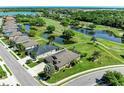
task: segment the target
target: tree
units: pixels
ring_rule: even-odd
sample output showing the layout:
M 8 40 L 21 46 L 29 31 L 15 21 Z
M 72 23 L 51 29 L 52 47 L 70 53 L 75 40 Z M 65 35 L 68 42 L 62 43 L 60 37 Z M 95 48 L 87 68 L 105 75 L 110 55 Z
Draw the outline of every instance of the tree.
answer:
M 107 71 L 103 76 L 101 79 L 104 83 L 112 86 L 123 86 L 124 84 L 124 79 L 123 75 L 119 72 L 115 71 Z
M 92 55 L 94 58 L 99 58 L 101 55 L 102 54 L 98 51 L 94 51 Z
M 26 61 L 26 64 L 28 64 L 32 63 L 32 60 L 30 59 Z
M 55 40 L 55 36 L 53 35 L 51 35 L 47 38 L 49 39 L 49 43 L 51 43 Z
M 37 18 L 36 21 L 36 25 L 39 26 L 44 26 L 46 24 L 44 20 L 41 18 Z
M 36 58 L 37 55 L 35 51 L 31 51 L 30 54 L 30 55 L 33 59 L 37 59 Z
M 29 31 L 28 35 L 31 37 L 34 37 L 36 33 L 34 32 L 36 31 L 33 30 Z
M 68 41 L 76 34 L 71 30 L 64 30 L 62 37 L 66 40 Z
M 96 41 L 98 40 L 93 36 L 91 39 L 91 41 L 95 42 Z
M 61 23 L 61 25 L 66 26 L 70 25 L 68 24 L 70 23 L 66 20 L 63 20 Z
M 3 28 L 0 28 L 0 32 L 1 34 L 3 30 L 1 29 Z
M 87 26 L 91 29 L 93 29 L 97 26 L 94 24 L 90 24 Z
M 73 20 L 71 23 L 72 26 L 76 28 L 79 26 L 80 22 L 77 20 Z
M 44 26 L 46 24 L 44 20 L 43 19 L 38 17 L 39 18 L 34 18 L 32 19 L 30 18 L 29 24 L 33 26 Z
M 48 62 L 44 69 L 44 73 L 46 77 L 51 77 L 54 72 L 55 72 L 55 68 L 53 64 L 49 63 Z
M 53 33 L 54 30 L 55 32 L 55 26 L 51 25 L 47 27 L 47 33 L 49 33 L 49 34 Z
M 90 55 L 92 56 L 88 58 L 89 61 L 93 61 L 93 62 L 101 56 L 101 53 L 98 51 L 94 51 L 92 55 Z
M 9 42 L 10 48 L 15 46 L 15 42 L 11 40 L 9 40 Z
M 25 48 L 22 43 L 18 43 L 20 44 L 16 44 L 16 46 L 18 49 L 18 51 L 24 51 L 25 49 Z

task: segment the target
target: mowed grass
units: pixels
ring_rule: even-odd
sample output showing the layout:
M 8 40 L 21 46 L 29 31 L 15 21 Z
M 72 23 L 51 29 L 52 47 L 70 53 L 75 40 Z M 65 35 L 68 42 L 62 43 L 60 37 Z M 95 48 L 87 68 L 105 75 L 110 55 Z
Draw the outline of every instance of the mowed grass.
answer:
M 58 72 L 54 74 L 53 75 L 48 81 L 47 79 L 47 82 L 52 83 L 54 83 L 65 78 L 77 73 L 90 69 L 98 67 L 106 66 L 109 65 L 122 64 L 122 63 L 118 61 L 118 60 L 114 58 L 110 55 L 96 46 L 91 44 L 92 45 L 88 44 L 79 44 L 76 48 L 76 50 L 81 52 L 83 53 L 87 53 L 87 56 L 83 58 L 80 59 L 80 62 L 71 68 L 65 69 L 63 69 Z M 87 58 L 91 56 L 91 54 L 95 51 L 100 51 L 101 55 L 98 59 L 98 60 L 94 62 L 90 61 L 87 60 Z
M 119 58 L 124 61 L 124 57 L 123 59 L 120 55 L 123 55 L 124 53 L 124 44 L 120 43 L 118 43 L 114 42 L 101 39 L 98 40 L 98 41 L 105 45 L 105 46 L 109 48 L 107 50 L 113 54 L 115 56 Z
M 54 25 L 56 29 L 53 34 L 57 36 L 61 36 L 63 31 L 66 29 L 70 29 L 70 28 L 62 26 L 60 23 L 60 22 L 50 19 L 43 17 L 42 16 L 43 19 L 46 23 L 47 24 L 43 27 L 34 27 L 37 29 L 35 37 L 32 38 L 37 41 L 37 39 L 39 43 L 42 44 L 45 42 L 45 43 L 48 42 L 48 39 L 42 37 L 44 36 L 42 36 L 45 31 L 46 31 L 46 27 L 50 25 Z M 73 38 L 73 40 L 76 40 L 76 43 L 72 44 L 61 44 L 54 42 L 55 44 L 56 45 L 60 47 L 69 47 L 81 42 L 88 41 L 91 37 L 84 35 L 79 32 L 74 31 L 75 35 Z M 40 39 L 42 40 L 39 40 Z
M 6 73 L 2 68 L 0 65 L 0 78 L 2 79 L 3 78 L 7 78 L 7 74 Z
M 34 62 L 30 62 L 32 63 L 26 64 L 31 68 L 32 68 L 39 64 L 40 63 Z
M 4 64 L 4 66 L 9 73 L 11 77 L 12 75 L 12 73 L 8 67 Z
M 78 64 L 71 68 L 65 69 L 63 69 L 57 72 L 48 80 L 47 81 L 47 82 L 52 83 L 54 83 L 67 77 L 80 72 L 90 69 L 94 68 L 99 67 L 110 65 L 119 64 L 124 64 L 118 60 L 114 58 L 103 50 L 98 47 L 97 47 L 93 44 L 88 44 L 88 42 L 90 42 L 91 37 L 89 36 L 85 36 L 87 35 L 82 34 L 79 32 L 74 31 L 75 35 L 73 38 L 77 41 L 77 43 L 71 44 L 62 44 L 56 43 L 54 42 L 55 45 L 61 47 L 69 49 L 73 49 L 71 48 L 75 47 L 75 50 L 80 52 L 81 53 L 87 53 L 87 57 L 80 59 L 80 60 L 79 64 Z M 54 25 L 56 27 L 56 31 L 55 29 L 54 34 L 61 35 L 64 29 L 70 29 L 66 27 L 62 27 L 64 26 L 60 25 L 60 22 L 50 19 L 46 18 L 43 17 L 44 21 L 45 19 L 46 25 L 46 26 L 50 25 Z M 99 61 L 94 62 L 90 62 L 86 59 L 89 57 L 90 57 L 95 50 L 98 51 L 100 51 L 101 55 L 99 59 L 97 60 Z M 111 53 L 115 56 L 118 56 L 121 60 L 121 58 L 118 53 L 118 52 L 111 50 L 110 53 Z M 48 42 L 48 40 L 42 37 L 41 36 L 41 41 L 39 41 L 39 43 Z M 100 28 L 101 27 L 96 26 L 96 30 L 97 29 L 99 28 L 100 31 Z M 106 42 L 107 44 L 107 40 L 104 40 L 103 41 L 106 41 L 105 44 Z M 120 46 L 119 44 L 116 46 Z M 103 30 L 101 26 L 102 31 Z M 100 40 L 99 38 L 98 40 Z M 102 41 L 101 39 L 101 43 Z
M 63 48 L 72 49 L 75 47 L 75 50 L 81 53 L 87 53 L 87 56 L 83 58 L 80 59 L 80 62 L 71 68 L 69 68 L 63 69 L 53 74 L 53 75 L 49 80 L 48 78 L 47 82 L 52 83 L 54 83 L 65 78 L 77 73 L 94 68 L 99 67 L 110 65 L 121 64 L 123 64 L 123 62 L 121 62 L 102 49 L 97 46 L 96 46 L 93 44 L 88 44 L 88 42 L 90 42 L 91 37 L 86 35 L 82 34 L 79 32 L 74 31 L 75 35 L 75 36 L 72 38 L 76 40 L 76 43 L 72 44 L 61 44 L 54 42 L 55 45 Z M 54 32 L 55 35 L 60 36 L 64 30 L 65 29 L 70 29 L 67 27 L 63 27 L 65 26 L 60 25 L 60 22 L 50 19 L 42 17 L 46 24 L 44 27 L 36 27 L 37 30 L 36 33 L 35 37 L 32 37 L 41 45 L 43 45 L 47 43 L 48 41 L 48 39 L 42 37 L 42 35 L 45 31 L 47 26 L 52 25 L 54 25 L 56 29 Z M 98 51 L 102 54 L 101 55 L 96 62 L 92 62 L 86 59 L 89 57 L 93 54 L 94 51 Z M 106 26 L 96 25 L 96 28 L 94 29 L 101 30 L 109 30 L 111 29 L 115 34 L 120 35 L 121 31 L 116 31 L 120 29 L 108 28 Z M 106 40 L 100 39 L 96 39 L 107 46 L 112 46 L 116 47 L 123 48 L 124 45 L 117 44 L 115 43 L 109 42 Z M 108 51 L 113 55 L 119 57 L 119 59 L 123 60 L 120 56 L 120 52 L 118 52 L 114 50 L 109 50 L 105 49 Z M 87 22 L 84 23 L 87 24 Z

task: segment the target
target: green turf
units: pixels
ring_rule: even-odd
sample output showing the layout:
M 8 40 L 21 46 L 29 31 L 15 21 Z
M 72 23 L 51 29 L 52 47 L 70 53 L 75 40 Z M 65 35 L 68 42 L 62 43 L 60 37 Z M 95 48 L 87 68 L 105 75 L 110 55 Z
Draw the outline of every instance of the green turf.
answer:
M 87 53 L 87 56 L 83 58 L 81 58 L 79 64 L 76 64 L 74 67 L 70 68 L 63 69 L 54 74 L 47 82 L 52 83 L 54 83 L 67 77 L 74 74 L 90 69 L 94 68 L 99 67 L 110 65 L 119 64 L 123 64 L 123 62 L 122 62 L 124 59 L 120 57 L 120 54 L 124 52 L 118 50 L 106 49 L 103 47 L 99 45 L 97 46 L 94 45 L 96 44 L 89 44 L 91 37 L 86 35 L 82 34 L 79 32 L 74 31 L 75 35 L 75 36 L 72 38 L 76 40 L 76 43 L 72 44 L 61 44 L 54 42 L 55 45 L 63 48 L 72 49 L 75 47 L 75 50 L 81 53 Z M 35 37 L 32 38 L 37 41 L 41 45 L 45 45 L 48 41 L 48 39 L 43 38 L 42 35 L 45 31 L 47 26 L 52 25 L 54 25 L 56 29 L 53 34 L 57 35 L 58 36 L 62 35 L 62 33 L 64 30 L 65 29 L 70 29 L 67 27 L 63 27 L 65 26 L 60 25 L 60 22 L 50 19 L 42 17 L 45 22 L 46 22 L 46 26 L 42 27 L 34 27 L 37 29 Z M 120 29 L 105 26 L 97 25 L 96 26 L 95 30 L 107 30 L 111 31 L 116 34 L 114 35 L 121 36 L 122 32 L 121 33 Z M 97 40 L 105 45 L 105 46 L 110 47 L 119 48 L 123 48 L 124 46 L 123 44 L 116 43 L 102 39 L 97 39 Z M 86 59 L 92 55 L 94 51 L 100 51 L 101 55 L 97 60 L 98 61 L 92 62 Z M 90 23 L 85 22 L 85 25 L 87 25 Z M 31 66 L 33 65 L 35 64 L 31 64 Z M 116 58 L 117 57 L 119 58 Z
M 6 72 L 3 70 L 1 66 L 0 67 L 0 78 L 6 78 L 7 76 Z

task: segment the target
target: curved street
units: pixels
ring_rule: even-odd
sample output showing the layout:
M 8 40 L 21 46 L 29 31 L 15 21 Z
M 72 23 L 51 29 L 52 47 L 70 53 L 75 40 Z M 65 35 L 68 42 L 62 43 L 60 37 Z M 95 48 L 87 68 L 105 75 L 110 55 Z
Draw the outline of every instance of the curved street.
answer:
M 83 75 L 79 77 L 68 82 L 63 85 L 66 86 L 93 86 L 97 84 L 96 81 L 100 79 L 101 79 L 101 78 L 105 72 L 109 70 L 113 71 L 117 71 L 122 73 L 123 75 L 124 73 L 124 67 L 116 67 L 114 68 L 110 68 L 106 69 L 93 72 Z

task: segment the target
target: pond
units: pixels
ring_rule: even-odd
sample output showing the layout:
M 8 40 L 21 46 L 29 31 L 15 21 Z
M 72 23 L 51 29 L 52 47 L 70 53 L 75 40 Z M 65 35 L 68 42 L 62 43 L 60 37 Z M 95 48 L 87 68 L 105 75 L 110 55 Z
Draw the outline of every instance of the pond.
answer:
M 26 24 L 25 27 L 26 32 L 29 32 L 30 30 L 30 25 L 28 24 Z
M 55 42 L 60 44 L 64 44 L 64 39 L 60 37 L 55 37 L 54 43 Z M 42 37 L 47 38 L 49 37 L 49 34 L 43 34 Z
M 15 16 L 19 14 L 24 15 L 33 15 L 34 16 L 38 13 L 34 12 L 0 12 L 0 16 Z
M 86 29 L 82 28 L 84 29 L 73 29 L 76 31 L 83 33 L 83 34 L 93 36 L 97 38 L 100 38 L 112 41 L 120 43 L 124 43 L 124 39 L 116 36 L 111 32 L 104 31 L 100 30 L 101 31 L 97 30 L 94 30 L 96 31 Z

